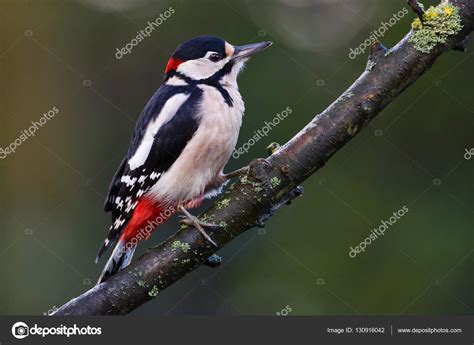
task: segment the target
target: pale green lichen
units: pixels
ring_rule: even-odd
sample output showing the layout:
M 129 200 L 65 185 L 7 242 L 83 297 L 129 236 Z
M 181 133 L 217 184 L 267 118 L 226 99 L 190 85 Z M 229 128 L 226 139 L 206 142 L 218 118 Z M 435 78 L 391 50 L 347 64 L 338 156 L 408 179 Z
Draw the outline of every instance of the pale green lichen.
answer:
M 177 251 L 175 250 L 181 249 L 185 254 L 189 249 L 190 251 L 190 246 L 188 243 L 184 243 L 178 240 L 177 240 L 172 243 L 171 248 L 172 251 Z
M 141 287 L 146 287 L 147 285 L 145 281 L 139 280 L 138 282 L 137 280 L 137 285 Z
M 281 184 L 281 180 L 277 177 L 273 177 L 270 181 L 272 185 L 274 188 L 280 185 Z
M 459 33 L 463 27 L 461 18 L 459 14 L 459 8 L 450 3 L 443 3 L 435 7 L 431 6 L 425 11 L 421 20 L 418 18 L 413 21 L 412 25 L 413 33 L 409 39 L 409 42 L 413 44 L 416 50 L 425 53 L 430 53 L 437 44 L 446 43 L 448 37 Z
M 263 188 L 259 186 L 255 186 L 253 189 L 254 192 L 258 193 L 263 190 Z
M 281 147 L 278 143 L 274 142 L 270 143 L 267 147 L 267 152 L 270 154 L 272 154 L 278 151 Z
M 223 228 L 227 227 L 227 223 L 224 221 L 220 221 L 218 225 L 222 228 Z
M 250 182 L 247 175 L 245 175 L 241 177 L 240 180 L 241 184 L 246 184 L 250 183 Z
M 210 215 L 206 213 L 207 214 L 205 214 L 201 217 L 201 221 L 208 223 L 212 222 L 214 218 L 214 215 Z
M 154 298 L 155 297 L 159 294 L 159 289 L 155 284 L 150 291 L 148 293 L 149 296 Z
M 224 199 L 220 200 L 217 204 L 218 208 L 220 209 L 228 207 L 230 203 L 230 199 Z
M 262 185 L 260 184 L 262 183 L 253 181 L 250 180 L 248 175 L 245 175 L 240 178 L 240 183 L 244 185 L 250 184 L 251 185 L 254 187 L 258 187 Z M 245 195 L 245 192 L 244 193 Z

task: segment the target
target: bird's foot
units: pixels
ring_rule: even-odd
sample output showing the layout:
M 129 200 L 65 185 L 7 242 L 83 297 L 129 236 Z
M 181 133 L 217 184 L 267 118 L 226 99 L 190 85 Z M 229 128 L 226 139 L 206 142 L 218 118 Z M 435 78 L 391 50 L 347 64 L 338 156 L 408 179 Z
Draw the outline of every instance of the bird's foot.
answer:
M 193 226 L 197 224 L 204 228 L 210 229 L 213 230 L 218 230 L 222 227 L 220 225 L 209 223 L 199 220 L 199 218 L 195 216 L 191 215 L 191 218 L 187 215 L 183 215 L 179 217 L 183 218 L 180 221 L 181 224 L 189 226 Z
M 211 243 L 215 246 L 218 247 L 218 246 L 214 240 L 208 235 L 204 229 L 205 228 L 213 230 L 216 230 L 221 228 L 222 227 L 216 224 L 208 223 L 207 223 L 200 220 L 195 216 L 188 212 L 185 208 L 181 206 L 180 210 L 183 214 L 182 218 L 184 218 L 180 220 L 180 223 L 186 225 L 194 227 Z
M 241 168 L 224 175 L 224 179 L 227 180 L 231 179 L 232 178 L 241 176 L 247 174 L 249 171 L 249 167 L 247 166 Z

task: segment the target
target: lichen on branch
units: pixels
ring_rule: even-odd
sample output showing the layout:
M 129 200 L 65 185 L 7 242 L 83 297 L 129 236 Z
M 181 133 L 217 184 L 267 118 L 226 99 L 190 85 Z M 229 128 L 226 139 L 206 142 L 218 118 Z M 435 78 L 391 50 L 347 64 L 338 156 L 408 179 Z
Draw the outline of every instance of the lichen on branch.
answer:
M 442 3 L 435 7 L 431 5 L 423 14 L 421 18 L 416 18 L 412 23 L 413 32 L 408 41 L 419 51 L 426 54 L 430 53 L 435 46 L 441 43 L 443 44 L 447 42 L 448 37 L 458 34 L 463 28 L 461 16 L 460 16 L 458 7 L 450 3 Z

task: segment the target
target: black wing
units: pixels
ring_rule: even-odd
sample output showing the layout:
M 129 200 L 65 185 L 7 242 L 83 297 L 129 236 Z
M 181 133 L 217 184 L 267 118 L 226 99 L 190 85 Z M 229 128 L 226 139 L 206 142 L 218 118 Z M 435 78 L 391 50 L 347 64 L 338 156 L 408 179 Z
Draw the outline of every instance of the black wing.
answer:
M 162 85 L 150 100 L 141 114 L 134 131 L 130 148 L 127 155 L 121 163 L 111 183 L 105 203 L 104 210 L 112 213 L 112 224 L 107 238 L 99 251 L 98 259 L 105 251 L 119 236 L 132 217 L 138 199 L 149 190 L 177 159 L 198 128 L 200 119 L 198 108 L 202 95 L 202 90 L 197 87 L 187 87 Z M 143 165 L 132 170 L 129 168 L 128 161 L 135 153 L 143 138 L 148 124 L 158 116 L 167 100 L 178 93 L 189 93 L 189 97 L 170 120 L 161 126 L 154 138 L 152 146 L 146 160 Z

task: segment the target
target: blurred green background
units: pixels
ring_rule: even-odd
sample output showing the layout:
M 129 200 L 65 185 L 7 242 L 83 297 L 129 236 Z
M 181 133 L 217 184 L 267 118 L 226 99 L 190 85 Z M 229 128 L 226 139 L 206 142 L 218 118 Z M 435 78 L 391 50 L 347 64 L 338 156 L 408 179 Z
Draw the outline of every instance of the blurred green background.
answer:
M 229 162 L 227 172 L 266 154 L 265 148 L 271 141 L 285 142 L 343 92 L 365 68 L 367 53 L 350 60 L 349 53 L 403 8 L 406 1 L 284 0 L 155 1 L 145 0 L 0 0 L 0 147 L 5 148 L 45 112 L 57 106 L 59 113 L 0 163 L 0 278 L 0 314 L 42 314 L 92 287 L 105 261 L 95 266 L 94 257 L 107 232 L 111 218 L 101 210 L 108 184 L 127 149 L 134 122 L 148 99 L 160 85 L 167 60 L 178 44 L 199 34 L 219 35 L 235 45 L 273 39 L 275 45 L 249 62 L 238 83 L 247 106 L 238 146 L 247 141 L 254 133 L 288 106 L 294 112 L 244 155 Z M 471 314 L 474 307 L 473 289 L 474 161 L 464 159 L 465 150 L 474 147 L 473 42 L 465 53 L 453 52 L 443 55 L 432 68 L 304 184 L 305 196 L 280 210 L 263 229 L 250 230 L 219 251 L 225 263 L 217 269 L 201 267 L 133 313 L 139 315 L 228 314 L 306 315 L 323 314 Z M 349 258 L 349 247 L 359 244 L 374 228 L 406 204 L 410 211 L 355 259 Z M 171 5 L 176 12 L 120 60 L 115 58 L 116 49 L 122 47 Z M 414 16 L 411 11 L 387 31 L 381 41 L 390 48 L 408 31 Z M 172 234 L 178 228 L 175 218 L 157 231 L 151 240 L 141 246 L 138 254 Z

